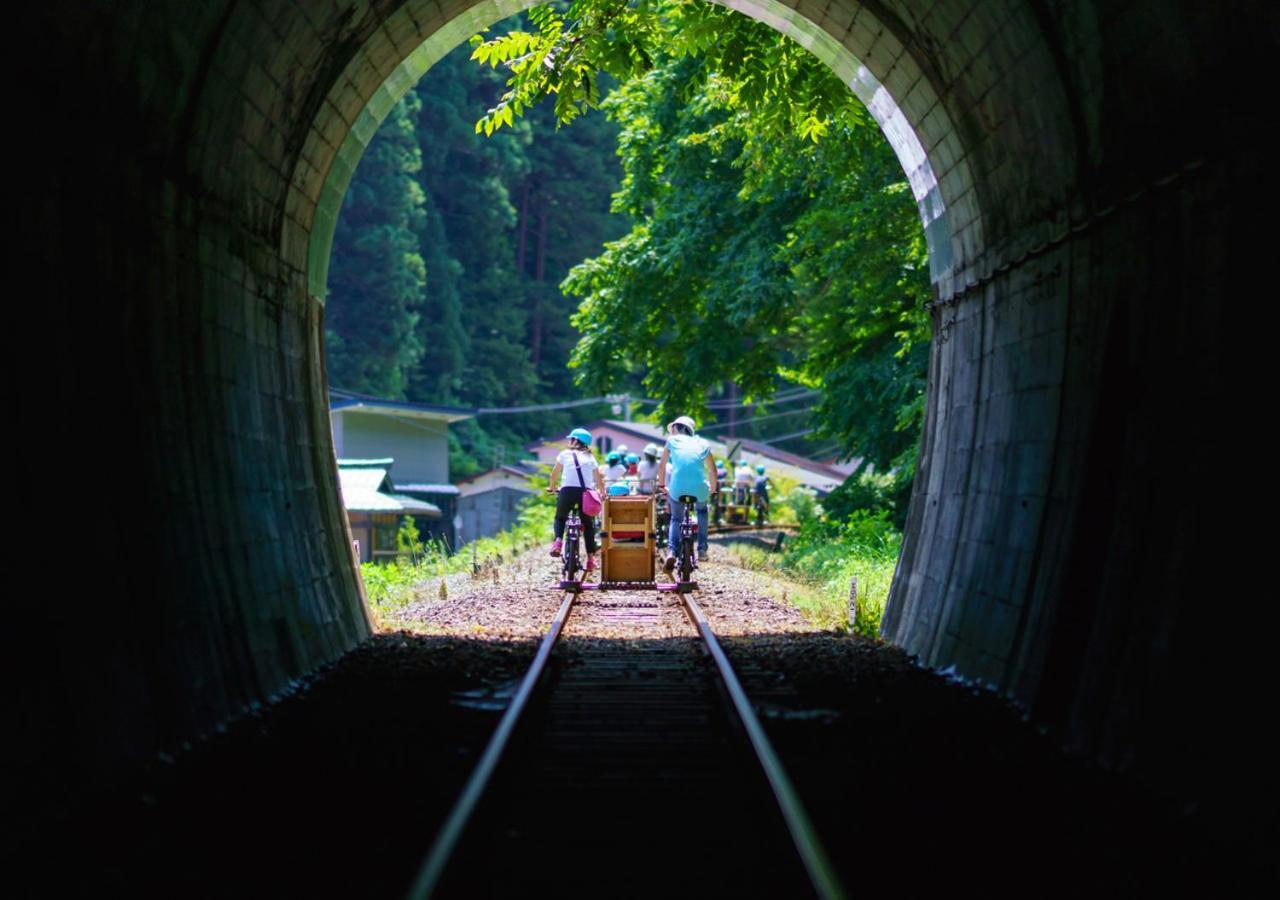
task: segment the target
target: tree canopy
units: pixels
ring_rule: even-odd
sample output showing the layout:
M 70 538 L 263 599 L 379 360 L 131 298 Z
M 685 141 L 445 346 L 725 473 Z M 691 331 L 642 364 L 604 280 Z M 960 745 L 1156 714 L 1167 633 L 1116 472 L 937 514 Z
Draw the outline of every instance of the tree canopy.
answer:
M 568 320 L 574 306 L 557 287 L 571 266 L 626 231 L 626 219 L 608 208 L 620 180 L 615 124 L 598 115 L 557 133 L 550 109 L 540 109 L 488 140 L 474 132 L 474 116 L 502 91 L 502 74 L 470 63 L 465 45 L 436 64 L 396 108 L 373 138 L 352 180 L 335 234 L 327 308 L 327 338 L 330 380 L 337 387 L 398 399 L 481 407 L 503 407 L 574 399 L 581 395 L 566 364 L 577 337 Z M 510 459 L 527 440 L 571 428 L 569 412 L 487 418 L 453 426 L 451 470 L 458 477 L 490 465 L 498 447 L 507 447 Z
M 760 437 L 808 428 L 842 454 L 911 472 L 921 417 L 928 337 L 926 248 L 911 193 L 893 153 L 855 96 L 811 54 L 759 22 L 699 0 L 581 0 L 566 6 L 537 8 L 462 47 L 433 67 L 381 128 L 354 177 L 335 236 L 328 314 L 330 370 L 334 385 L 391 397 L 484 407 L 532 404 L 629 389 L 663 399 L 659 415 L 690 411 L 706 422 L 713 412 L 707 398 L 731 386 L 735 397 L 764 402 L 789 387 L 814 388 L 819 398 L 807 424 L 794 406 L 755 409 Z M 489 465 L 493 448 L 568 429 L 572 418 L 605 410 L 578 410 L 484 419 L 453 428 L 455 476 Z M 581 116 L 599 104 L 607 115 Z
M 815 432 L 880 468 L 912 467 L 922 412 L 928 338 L 926 249 L 915 205 L 896 157 L 855 96 L 811 55 L 761 23 L 717 7 L 682 0 L 629 6 L 608 0 L 583 0 L 562 16 L 545 9 L 533 19 L 541 31 L 475 43 L 474 58 L 482 62 L 506 61 L 511 73 L 503 100 L 477 124 L 483 130 L 554 95 L 556 115 L 566 122 L 597 101 L 583 82 L 601 69 L 626 79 L 602 105 L 618 126 L 624 176 L 612 208 L 634 222 L 630 232 L 572 270 L 562 288 L 583 299 L 572 321 L 581 335 L 570 359 L 586 391 L 610 391 L 639 376 L 646 394 L 662 399 L 661 415 L 689 412 L 709 416 L 708 388 L 731 381 L 748 397 L 767 399 L 785 383 L 821 389 Z

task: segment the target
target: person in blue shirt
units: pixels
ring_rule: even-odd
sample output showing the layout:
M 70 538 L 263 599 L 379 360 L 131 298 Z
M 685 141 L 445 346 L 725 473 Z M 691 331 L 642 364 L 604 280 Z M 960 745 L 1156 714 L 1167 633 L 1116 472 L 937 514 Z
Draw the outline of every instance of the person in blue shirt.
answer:
M 698 559 L 705 560 L 708 548 L 708 499 L 717 483 L 717 473 L 708 441 L 695 435 L 695 424 L 691 417 L 681 416 L 667 426 L 668 438 L 660 459 L 657 478 L 657 492 L 667 491 L 671 514 L 668 538 L 668 554 L 664 564 L 666 572 L 672 572 L 676 563 L 675 552 L 679 545 L 679 528 L 682 517 L 679 498 L 683 496 L 695 496 L 698 522 Z

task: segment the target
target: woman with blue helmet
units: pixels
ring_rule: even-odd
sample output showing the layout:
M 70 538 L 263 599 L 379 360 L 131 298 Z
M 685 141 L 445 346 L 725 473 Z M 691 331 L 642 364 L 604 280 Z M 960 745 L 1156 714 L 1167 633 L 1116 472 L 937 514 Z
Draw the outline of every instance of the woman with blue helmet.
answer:
M 558 495 L 554 523 L 554 542 L 549 554 L 554 557 L 560 556 L 567 517 L 572 510 L 578 509 L 586 546 L 586 572 L 595 569 L 594 556 L 597 550 L 594 519 L 582 513 L 582 498 L 585 490 L 593 486 L 603 495 L 605 491 L 602 475 L 591 449 L 592 435 L 584 429 L 576 428 L 567 436 L 568 446 L 558 455 L 550 476 L 547 491 Z

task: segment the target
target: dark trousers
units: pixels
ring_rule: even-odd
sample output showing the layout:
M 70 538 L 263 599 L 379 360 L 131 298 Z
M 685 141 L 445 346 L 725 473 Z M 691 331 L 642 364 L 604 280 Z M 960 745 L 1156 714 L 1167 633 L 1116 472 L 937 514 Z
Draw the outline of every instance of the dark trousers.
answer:
M 567 518 L 571 510 L 578 510 L 587 553 L 594 554 L 598 549 L 595 537 L 595 520 L 582 513 L 582 499 L 584 488 L 577 486 L 566 486 L 559 488 L 554 523 L 554 537 L 562 540 Z

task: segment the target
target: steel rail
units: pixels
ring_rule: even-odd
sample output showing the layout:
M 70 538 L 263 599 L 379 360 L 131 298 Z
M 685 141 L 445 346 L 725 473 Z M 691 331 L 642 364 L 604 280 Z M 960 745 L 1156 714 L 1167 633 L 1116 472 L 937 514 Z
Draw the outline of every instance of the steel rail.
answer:
M 576 593 L 569 592 L 561 605 L 528 670 L 458 799 L 442 827 L 407 896 L 411 900 L 424 900 L 432 895 L 444 873 L 452 853 L 463 833 L 470 817 L 481 798 L 515 728 L 543 672 L 575 601 Z
M 749 700 L 701 609 L 688 593 L 679 595 L 686 612 L 698 631 L 717 666 L 735 709 L 759 760 L 814 889 L 821 900 L 842 900 L 845 895 L 814 828 L 776 753 L 769 742 Z

